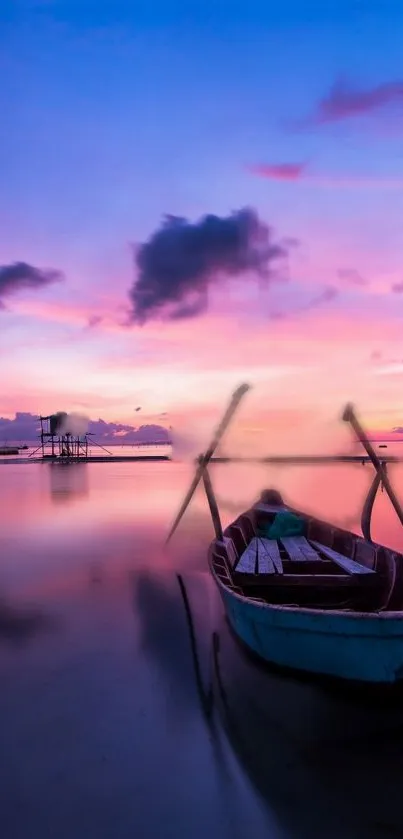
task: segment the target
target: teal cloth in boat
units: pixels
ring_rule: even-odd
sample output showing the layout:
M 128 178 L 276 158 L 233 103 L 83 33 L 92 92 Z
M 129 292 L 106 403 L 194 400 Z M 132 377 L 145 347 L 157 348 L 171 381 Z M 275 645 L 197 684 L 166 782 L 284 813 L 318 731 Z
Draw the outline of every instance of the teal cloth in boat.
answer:
M 260 535 L 270 539 L 280 539 L 284 537 L 305 535 L 306 529 L 306 524 L 305 520 L 290 512 L 286 511 L 277 513 L 273 522 L 264 525 L 259 527 Z

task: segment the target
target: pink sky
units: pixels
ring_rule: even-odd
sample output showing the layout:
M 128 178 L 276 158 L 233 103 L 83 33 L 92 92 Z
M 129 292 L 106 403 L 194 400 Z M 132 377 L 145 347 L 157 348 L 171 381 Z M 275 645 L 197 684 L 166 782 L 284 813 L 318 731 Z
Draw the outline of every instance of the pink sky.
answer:
M 382 289 L 383 277 L 370 278 L 370 287 L 354 292 L 347 306 L 332 301 L 304 311 L 300 300 L 314 298 L 322 284 L 306 283 L 301 259 L 301 278 L 294 296 L 286 286 L 262 292 L 253 298 L 239 286 L 239 299 L 222 300 L 218 295 L 210 312 L 196 319 L 173 322 L 158 322 L 128 328 L 120 326 L 119 307 L 124 299 L 117 294 L 114 305 L 94 307 L 90 295 L 75 305 L 58 300 L 59 291 L 48 289 L 41 299 L 33 296 L 10 299 L 8 312 L 2 314 L 12 351 L 9 363 L 0 370 L 2 416 L 12 416 L 15 410 L 46 413 L 58 409 L 82 411 L 91 417 L 136 424 L 135 407 L 142 404 L 141 421 L 157 421 L 194 435 L 203 445 L 233 389 L 242 381 L 248 381 L 254 389 L 247 395 L 225 445 L 247 452 L 283 450 L 318 450 L 334 439 L 348 445 L 348 431 L 336 424 L 344 403 L 352 398 L 365 423 L 373 429 L 390 429 L 402 423 L 403 403 L 399 383 L 403 369 L 400 320 L 395 309 L 401 303 L 397 294 L 395 307 Z M 90 330 L 85 324 L 94 310 L 106 319 Z M 261 310 L 269 311 L 274 302 L 286 316 L 270 320 Z M 167 418 L 158 419 L 160 414 L 167 412 Z

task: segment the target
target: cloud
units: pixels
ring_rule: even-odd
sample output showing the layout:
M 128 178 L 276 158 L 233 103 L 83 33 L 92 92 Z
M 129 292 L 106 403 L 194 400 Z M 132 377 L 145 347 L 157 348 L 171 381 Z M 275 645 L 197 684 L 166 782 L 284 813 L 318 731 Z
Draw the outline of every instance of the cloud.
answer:
M 97 421 L 90 421 L 89 426 L 89 432 L 94 435 L 94 439 L 105 443 L 134 444 L 149 444 L 153 443 L 162 444 L 169 444 L 170 440 L 170 436 L 168 430 L 164 427 L 158 424 L 144 424 L 137 428 L 132 426 L 118 423 L 106 422 L 99 418 Z
M 63 279 L 63 273 L 54 269 L 40 269 L 23 262 L 17 262 L 11 264 L 0 266 L 0 306 L 3 299 L 17 292 L 22 289 L 38 289 L 47 286 L 52 283 Z
M 253 175 L 270 180 L 279 180 L 326 188 L 342 188 L 397 189 L 402 189 L 403 181 L 401 177 L 388 177 L 382 178 L 369 176 L 329 174 L 313 172 L 309 171 L 307 165 L 299 163 L 281 164 L 262 163 L 247 166 L 247 170 Z M 285 245 L 285 239 L 281 243 Z
M 337 273 L 339 278 L 340 279 L 350 285 L 359 287 L 363 287 L 368 285 L 368 281 L 355 269 L 339 269 Z
M 251 173 L 261 177 L 274 180 L 291 181 L 299 180 L 305 175 L 306 165 L 305 163 L 279 163 L 275 164 L 267 163 L 252 165 L 247 167 Z
M 268 282 L 273 276 L 272 262 L 287 255 L 287 245 L 274 242 L 271 228 L 261 220 L 253 209 L 243 208 L 226 217 L 210 214 L 193 223 L 184 218 L 167 215 L 161 226 L 151 236 L 148 241 L 139 246 L 135 255 L 135 261 L 138 275 L 129 293 L 132 305 L 131 321 L 142 324 L 154 318 L 160 317 L 171 320 L 195 317 L 208 309 L 210 288 L 224 279 L 233 278 L 251 271 Z
M 304 309 L 311 309 L 316 307 L 325 303 L 333 301 L 338 295 L 338 289 L 333 286 L 327 286 L 321 293 L 310 301 Z
M 6 418 L 0 417 L 0 440 L 7 442 L 12 441 L 35 440 L 38 436 L 40 428 L 39 418 L 35 415 L 25 412 L 16 412 L 14 419 L 11 420 Z
M 88 328 L 93 329 L 100 325 L 103 321 L 103 317 L 100 315 L 93 315 L 88 318 L 88 320 L 87 324 Z
M 269 320 L 279 321 L 287 319 L 288 317 L 292 317 L 298 314 L 310 311 L 322 305 L 333 301 L 338 296 L 339 292 L 337 288 L 333 286 L 326 286 L 319 294 L 306 303 L 287 311 L 273 310 L 269 313 Z
M 344 120 L 378 111 L 388 106 L 403 102 L 403 80 L 380 84 L 371 88 L 363 89 L 355 88 L 345 82 L 336 82 L 332 87 L 328 95 L 320 101 L 313 115 L 305 121 L 305 125 L 320 125 Z
M 400 294 L 403 293 L 403 282 L 399 282 L 399 283 L 392 284 L 391 289 L 392 292 Z
M 83 431 L 83 425 L 79 420 L 83 419 L 71 413 L 68 418 L 77 420 L 72 433 L 82 433 L 86 430 L 93 435 L 95 441 L 104 444 L 110 444 L 114 443 L 125 444 L 170 443 L 170 436 L 168 430 L 159 424 L 146 424 L 136 428 L 132 425 L 108 422 L 101 419 L 95 420 L 85 420 L 85 427 Z M 39 417 L 30 413 L 16 412 L 14 419 L 0 418 L 0 441 L 32 442 L 38 439 L 40 428 Z

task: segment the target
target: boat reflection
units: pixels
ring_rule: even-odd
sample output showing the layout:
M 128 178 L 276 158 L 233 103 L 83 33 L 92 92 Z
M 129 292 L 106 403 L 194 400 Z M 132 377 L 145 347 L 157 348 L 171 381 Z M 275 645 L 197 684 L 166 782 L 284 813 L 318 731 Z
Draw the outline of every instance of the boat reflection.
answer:
M 210 643 L 213 664 L 211 683 L 203 683 L 199 676 L 196 681 L 204 716 L 208 718 L 210 735 L 218 730 L 211 723 L 212 716 L 217 715 L 228 742 L 241 767 L 271 815 L 275 815 L 286 836 L 298 839 L 340 839 L 379 839 L 403 835 L 403 778 L 401 772 L 403 749 L 403 708 L 400 703 L 387 709 L 382 704 L 370 705 L 361 697 L 337 693 L 330 689 L 275 673 L 256 663 L 240 647 L 227 625 L 222 622 L 219 629 L 211 634 Z M 181 577 L 180 586 L 185 606 L 195 673 L 201 671 L 200 655 L 186 583 Z
M 189 676 L 188 644 L 183 616 L 178 599 L 178 588 L 176 578 L 164 574 L 154 575 L 146 571 L 135 576 L 135 614 L 140 618 L 140 645 L 149 659 L 157 662 L 168 687 L 167 693 L 173 701 L 173 712 L 191 710 L 194 704 L 194 686 Z M 207 652 L 207 647 L 203 647 L 203 638 L 199 644 L 198 656 L 202 648 L 203 658 Z

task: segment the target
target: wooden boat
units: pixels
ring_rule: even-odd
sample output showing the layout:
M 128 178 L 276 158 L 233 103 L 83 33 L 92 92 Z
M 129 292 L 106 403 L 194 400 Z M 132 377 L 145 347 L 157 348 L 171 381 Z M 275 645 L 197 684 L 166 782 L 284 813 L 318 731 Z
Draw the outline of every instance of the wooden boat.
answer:
M 382 483 L 403 525 L 403 512 L 391 486 L 384 466 L 379 460 L 360 425 L 351 406 L 347 407 L 343 418 L 350 422 L 376 468 L 376 476 L 364 506 L 362 522 L 363 538 L 288 507 L 276 490 L 266 490 L 257 502 L 223 531 L 207 467 L 218 443 L 247 386 L 242 386 L 235 394 L 209 449 L 201 458 L 194 480 L 169 534 L 169 540 L 188 505 L 199 480 L 203 479 L 216 534 L 209 550 L 209 564 L 230 624 L 238 637 L 252 652 L 269 663 L 292 669 L 360 683 L 393 684 L 403 681 L 403 556 L 371 541 L 370 518 L 377 489 Z M 300 531 L 296 536 L 280 532 L 289 522 Z M 280 538 L 270 537 L 270 530 L 277 531 Z
M 215 539 L 210 547 L 209 556 L 210 567 L 221 596 L 229 622 L 237 635 L 255 654 L 269 662 L 285 667 L 357 681 L 393 683 L 403 678 L 403 556 L 338 528 L 299 513 L 306 526 L 306 536 L 286 537 L 279 541 L 262 538 L 258 534 L 262 525 L 274 521 L 277 514 L 289 509 L 271 491 L 263 493 L 260 501 L 243 514 L 224 531 L 223 540 Z
M 375 839 L 403 835 L 403 815 L 401 805 L 403 782 L 399 773 L 403 740 L 403 710 L 401 701 L 385 704 L 385 698 L 371 702 L 362 700 L 362 694 L 341 692 L 268 669 L 255 661 L 240 648 L 228 626 L 220 620 L 212 634 L 209 623 L 199 617 L 203 605 L 207 607 L 206 591 L 201 590 L 190 572 L 179 579 L 184 602 L 196 688 L 214 752 L 223 795 L 231 766 L 220 744 L 223 730 L 233 753 L 251 785 L 265 805 L 271 826 L 274 819 L 284 835 L 306 839 L 317 837 L 328 836 L 371 837 Z M 237 796 L 232 786 L 228 790 L 228 806 L 235 809 Z M 207 660 L 206 642 L 210 634 L 211 653 Z

